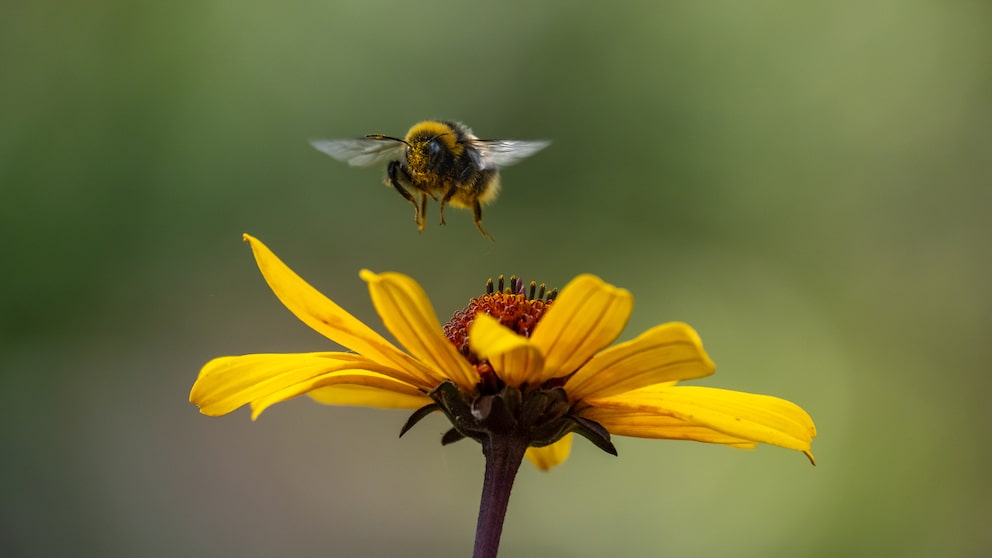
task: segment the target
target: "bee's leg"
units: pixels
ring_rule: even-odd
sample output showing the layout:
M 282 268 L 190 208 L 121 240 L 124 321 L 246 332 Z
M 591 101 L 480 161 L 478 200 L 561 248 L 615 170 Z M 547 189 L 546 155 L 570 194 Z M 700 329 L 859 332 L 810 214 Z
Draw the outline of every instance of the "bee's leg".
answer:
M 445 193 L 443 197 L 440 201 L 440 215 L 441 219 L 440 222 L 442 225 L 445 224 L 444 213 L 444 209 L 446 204 L 447 204 L 457 191 L 457 187 L 455 185 L 451 185 Z
M 408 201 L 415 207 L 415 220 L 420 230 L 423 230 L 423 211 L 420 207 L 425 206 L 425 200 L 422 195 L 422 202 L 419 207 L 413 196 L 403 183 L 410 184 L 410 177 L 401 166 L 399 161 L 393 161 L 388 165 L 387 172 L 387 180 L 390 185 Z
M 494 240 L 493 236 L 484 229 L 481 222 L 481 205 L 479 201 L 475 199 L 473 206 L 474 221 L 478 229 L 482 234 L 484 236 L 490 240 Z
M 420 201 L 419 212 L 417 218 L 418 229 L 421 233 L 425 229 L 426 219 L 427 195 L 421 191 L 420 196 Z

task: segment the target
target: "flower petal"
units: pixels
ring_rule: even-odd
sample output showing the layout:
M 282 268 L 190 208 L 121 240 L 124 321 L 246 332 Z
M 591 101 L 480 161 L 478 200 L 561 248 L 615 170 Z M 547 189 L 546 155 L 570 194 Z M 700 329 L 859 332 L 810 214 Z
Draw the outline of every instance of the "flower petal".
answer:
M 415 395 L 361 385 L 349 384 L 341 384 L 317 388 L 306 393 L 309 397 L 322 404 L 341 406 L 361 406 L 390 409 L 418 409 L 433 402 L 430 398 L 422 394 Z
M 444 335 L 437 317 L 428 298 L 420 286 L 410 277 L 397 273 L 378 274 L 363 269 L 359 275 L 368 283 L 372 300 L 385 326 L 394 336 L 414 357 L 431 366 L 464 389 L 472 389 L 479 380 L 478 373 L 447 339 Z
M 540 384 L 544 366 L 544 359 L 539 349 L 526 338 L 515 333 L 491 316 L 480 313 L 473 320 L 469 332 L 469 341 L 472 351 L 482 359 L 488 359 L 496 374 L 510 386 L 519 387 L 525 383 Z
M 199 406 L 201 413 L 212 416 L 225 415 L 246 404 L 252 404 L 254 420 L 268 406 L 325 385 L 343 382 L 376 387 L 405 394 L 416 395 L 421 393 L 415 386 L 395 380 L 385 373 L 388 369 L 364 357 L 350 353 L 304 353 L 300 354 L 256 354 L 215 358 L 204 366 L 190 392 L 190 402 Z
M 614 435 L 659 439 L 686 440 L 722 444 L 740 448 L 755 448 L 755 443 L 748 440 L 734 437 L 703 426 L 688 423 L 677 418 L 644 411 L 615 408 L 591 407 L 582 412 L 582 416 L 598 422 Z
M 569 454 L 572 443 L 573 434 L 569 433 L 556 442 L 550 445 L 542 447 L 530 447 L 526 450 L 525 457 L 541 470 L 546 471 L 560 464 L 566 460 Z
M 699 378 L 712 374 L 716 368 L 703 349 L 699 336 L 690 326 L 678 322 L 665 324 L 652 328 L 634 339 L 609 348 L 595 355 L 566 382 L 564 388 L 572 400 L 606 397 L 664 382 Z
M 330 386 L 349 385 L 370 388 L 386 392 L 393 392 L 406 398 L 422 396 L 422 392 L 410 385 L 401 383 L 379 374 L 362 370 L 343 370 L 331 371 L 297 384 L 289 386 L 262 398 L 257 399 L 251 402 L 253 420 L 271 405 L 305 394 L 317 389 L 325 389 Z M 384 403 L 386 408 L 396 408 L 396 398 L 379 398 L 377 401 Z M 370 402 L 376 401 L 369 398 Z
M 585 274 L 577 277 L 567 284 L 537 325 L 530 339 L 544 354 L 545 362 L 544 379 L 563 376 L 573 373 L 598 351 L 609 345 L 620 335 L 631 313 L 633 301 L 628 291 L 607 284 L 594 275 Z
M 674 418 L 719 432 L 731 437 L 757 443 L 764 443 L 805 452 L 812 461 L 809 450 L 816 433 L 814 422 L 803 409 L 791 402 L 774 397 L 722 389 L 690 386 L 664 386 L 646 388 L 607 398 L 587 400 L 588 404 L 598 407 L 656 414 Z
M 258 266 L 267 283 L 282 303 L 298 318 L 313 329 L 339 344 L 376 361 L 406 372 L 418 380 L 417 385 L 427 389 L 435 387 L 443 378 L 398 349 L 394 345 L 311 286 L 288 267 L 263 243 L 246 233 L 243 238 L 250 243 Z

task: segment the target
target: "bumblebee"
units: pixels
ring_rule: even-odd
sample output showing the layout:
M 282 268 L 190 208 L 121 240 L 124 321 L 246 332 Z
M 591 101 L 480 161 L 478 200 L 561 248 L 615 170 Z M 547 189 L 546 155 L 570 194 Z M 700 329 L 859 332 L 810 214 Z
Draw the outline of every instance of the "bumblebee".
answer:
M 421 232 L 425 227 L 425 215 L 428 197 L 440 203 L 440 222 L 444 225 L 444 209 L 446 205 L 473 209 L 475 224 L 482 235 L 492 240 L 492 236 L 481 225 L 481 206 L 494 200 L 500 189 L 499 169 L 517 162 L 545 148 L 551 142 L 492 139 L 478 139 L 466 125 L 448 121 L 425 121 L 413 125 L 403 139 L 379 134 L 370 134 L 363 138 L 351 139 L 318 140 L 311 142 L 316 149 L 352 166 L 368 166 L 389 159 L 386 182 L 414 206 L 416 224 Z

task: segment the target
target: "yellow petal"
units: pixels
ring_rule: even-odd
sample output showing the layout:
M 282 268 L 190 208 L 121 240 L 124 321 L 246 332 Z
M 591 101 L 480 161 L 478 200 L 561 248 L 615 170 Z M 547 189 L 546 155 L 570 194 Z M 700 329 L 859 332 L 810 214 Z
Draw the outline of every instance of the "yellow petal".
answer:
M 582 411 L 582 416 L 598 422 L 613 435 L 659 439 L 686 440 L 720 444 L 741 448 L 754 448 L 755 444 L 751 441 L 731 436 L 706 427 L 688 423 L 679 419 L 650 412 L 613 408 L 592 407 Z
M 769 444 L 805 452 L 812 459 L 809 449 L 816 432 L 814 422 L 803 409 L 791 402 L 775 397 L 721 389 L 689 386 L 667 386 L 646 388 L 602 399 L 591 399 L 587 402 L 596 407 L 651 413 L 678 419 L 685 422 L 717 431 L 731 437 L 752 442 Z
M 715 366 L 703 349 L 699 335 L 689 326 L 682 323 L 669 323 L 652 328 L 631 341 L 616 345 L 598 353 L 566 382 L 564 387 L 571 400 L 606 397 L 664 382 L 698 378 L 714 373 Z
M 411 409 L 417 409 L 433 402 L 430 398 L 422 394 L 413 395 L 359 385 L 347 384 L 342 384 L 317 388 L 306 394 L 316 401 L 328 405 L 351 406 L 362 406 L 380 408 Z
M 443 379 L 428 368 L 401 351 L 373 330 L 315 289 L 289 268 L 259 240 L 245 233 L 244 238 L 250 244 L 258 266 L 267 283 L 282 303 L 302 321 L 313 329 L 339 344 L 378 362 L 406 371 L 418 381 L 417 386 L 429 389 L 433 388 Z
M 417 388 L 382 374 L 385 368 L 362 356 L 349 353 L 305 353 L 301 354 L 256 354 L 215 358 L 204 366 L 190 392 L 190 402 L 199 406 L 201 413 L 212 416 L 225 415 L 246 404 L 253 406 L 253 419 L 270 405 L 327 384 L 329 377 L 341 376 L 333 382 L 345 381 L 362 385 L 369 385 L 401 393 L 420 394 Z
M 544 360 L 540 351 L 524 337 L 516 334 L 491 316 L 479 313 L 474 319 L 469 331 L 469 341 L 472 351 L 482 359 L 488 359 L 496 374 L 509 385 L 519 388 L 523 383 L 539 384 L 544 381 L 541 377 L 544 367 Z
M 423 396 L 423 392 L 412 386 L 401 383 L 377 373 L 354 369 L 330 371 L 257 399 L 251 402 L 252 414 L 252 420 L 256 419 L 263 411 L 272 405 L 310 392 L 314 390 L 341 385 L 349 385 L 369 388 L 385 392 L 392 392 L 406 398 Z M 379 398 L 378 401 L 386 404 L 386 408 L 395 408 L 396 398 Z M 376 401 L 369 398 L 370 403 Z
M 541 351 L 545 359 L 545 379 L 568 375 L 575 371 L 597 352 L 612 343 L 622 331 L 631 313 L 633 302 L 630 292 L 607 284 L 594 275 L 579 275 L 566 285 L 537 325 L 530 339 Z
M 368 270 L 362 270 L 360 275 L 368 284 L 372 300 L 385 326 L 394 336 L 414 357 L 427 364 L 453 381 L 460 387 L 467 390 L 474 388 L 479 378 L 476 371 L 444 335 L 440 324 L 427 296 L 418 284 L 407 276 L 397 273 L 376 274 Z
M 525 457 L 529 460 L 542 471 L 547 471 L 565 461 L 569 455 L 572 442 L 573 434 L 569 433 L 556 442 L 548 446 L 542 447 L 531 447 L 526 450 Z

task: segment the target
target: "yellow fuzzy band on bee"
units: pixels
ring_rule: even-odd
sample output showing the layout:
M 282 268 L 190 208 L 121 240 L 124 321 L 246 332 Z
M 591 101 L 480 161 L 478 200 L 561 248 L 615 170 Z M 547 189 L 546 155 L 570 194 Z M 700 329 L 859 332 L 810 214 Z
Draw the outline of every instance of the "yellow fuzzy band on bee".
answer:
M 460 155 L 464 149 L 462 145 L 458 143 L 458 132 L 450 126 L 442 122 L 434 121 L 425 121 L 416 124 L 410 128 L 406 136 L 406 141 L 410 144 L 414 144 L 429 141 L 435 138 L 440 139 L 448 150 L 455 156 Z

